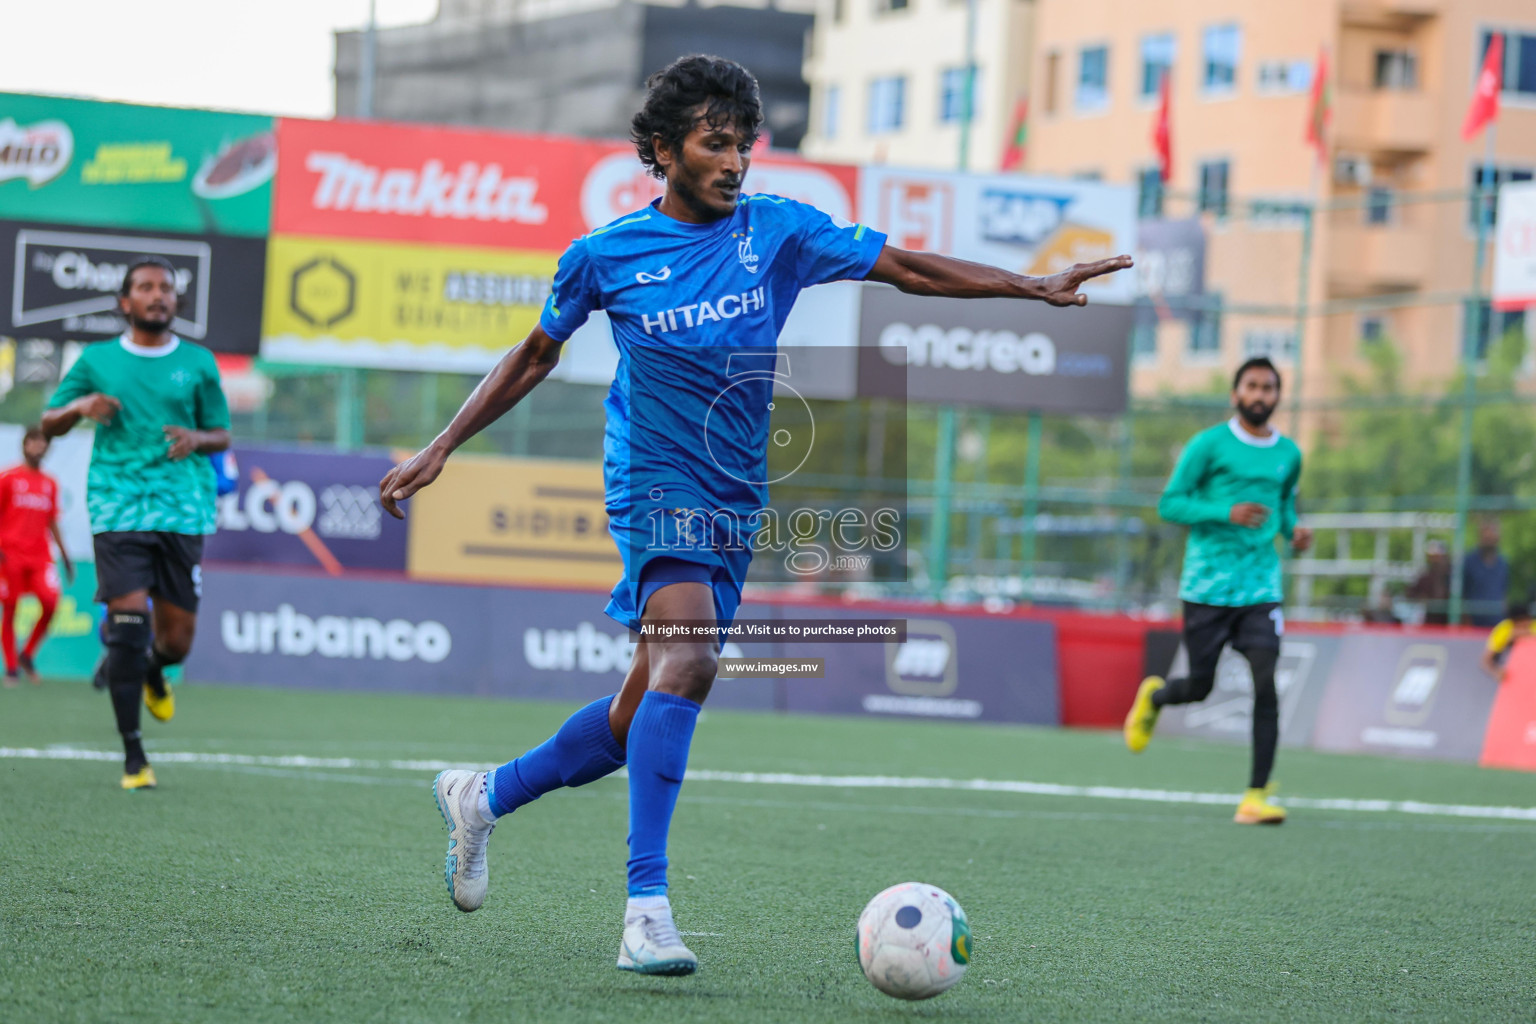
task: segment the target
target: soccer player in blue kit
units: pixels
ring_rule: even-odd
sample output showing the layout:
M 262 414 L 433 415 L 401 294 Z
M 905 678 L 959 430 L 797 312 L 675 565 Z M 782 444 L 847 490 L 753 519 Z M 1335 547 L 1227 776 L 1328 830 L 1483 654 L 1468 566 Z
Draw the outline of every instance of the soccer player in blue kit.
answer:
M 1058 306 L 1084 305 L 1081 283 L 1132 265 L 1123 255 L 1036 279 L 939 255 L 895 249 L 875 229 L 838 222 L 813 207 L 774 196 L 743 194 L 742 187 L 763 119 L 757 82 L 746 69 L 729 60 L 697 55 L 679 59 L 650 78 L 645 105 L 633 120 L 632 134 L 641 162 L 667 185 L 662 198 L 573 242 L 562 257 L 539 323 L 483 380 L 443 432 L 430 445 L 392 470 L 379 484 L 384 508 L 400 518 L 399 503 L 436 480 L 451 452 L 521 401 L 555 367 L 562 344 L 597 310 L 607 310 L 621 361 L 606 403 L 604 474 L 610 528 L 626 565 L 605 612 L 633 630 L 652 623 L 712 622 L 723 628 L 734 619 L 752 550 L 738 537 L 699 539 L 677 524 L 688 510 L 747 521 L 767 504 L 766 476 L 771 375 L 744 387 L 731 360 L 775 354 L 778 334 L 802 288 L 837 280 L 873 280 L 924 296 L 1036 298 Z M 717 673 L 717 643 L 643 635 L 620 691 L 578 710 L 549 740 L 491 772 L 445 771 L 434 782 L 435 799 L 450 832 L 445 874 L 452 900 L 463 912 L 480 908 L 487 890 L 486 849 L 495 821 L 554 789 L 584 785 L 628 765 L 630 796 L 628 894 L 617 967 L 646 974 L 685 975 L 695 972 L 698 960 L 682 941 L 667 898 L 667 839 L 697 717 Z

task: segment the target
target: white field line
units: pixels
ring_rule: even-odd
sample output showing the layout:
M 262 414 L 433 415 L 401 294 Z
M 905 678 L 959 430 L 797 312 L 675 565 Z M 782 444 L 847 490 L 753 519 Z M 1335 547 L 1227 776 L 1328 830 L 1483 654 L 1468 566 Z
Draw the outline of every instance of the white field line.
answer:
M 843 789 L 896 789 L 998 793 L 1128 801 L 1180 805 L 1232 805 L 1233 794 L 1104 786 L 1083 786 L 1022 781 L 869 775 L 836 775 L 739 772 L 689 768 L 686 777 L 691 781 Z M 155 752 L 154 763 L 267 768 L 435 772 L 453 768 L 487 769 L 494 766 L 428 759 L 369 759 L 296 755 L 256 755 L 209 752 Z M 1276 801 L 1288 807 L 1363 813 L 1395 813 L 1536 822 L 1536 807 L 1470 805 L 1366 799 L 1285 797 Z M 120 762 L 120 752 L 51 745 L 45 748 L 0 747 L 0 759 Z

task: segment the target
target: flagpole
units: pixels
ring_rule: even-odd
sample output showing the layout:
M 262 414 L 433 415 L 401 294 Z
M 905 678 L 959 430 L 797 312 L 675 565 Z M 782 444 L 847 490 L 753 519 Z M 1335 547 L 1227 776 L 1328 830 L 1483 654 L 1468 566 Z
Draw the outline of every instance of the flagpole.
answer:
M 1309 300 L 1312 251 L 1322 166 L 1327 157 L 1327 128 L 1329 120 L 1328 104 L 1332 102 L 1326 78 L 1330 74 L 1326 48 L 1321 48 L 1316 73 L 1319 77 L 1314 89 L 1313 109 L 1311 115 L 1314 120 L 1317 148 L 1309 178 L 1308 200 L 1304 212 L 1300 249 L 1295 331 L 1296 337 L 1292 368 L 1293 381 L 1290 394 L 1292 432 L 1299 441 L 1301 433 L 1302 401 L 1304 390 L 1304 354 Z
M 1462 357 L 1463 390 L 1457 472 L 1457 482 L 1450 599 L 1448 622 L 1453 625 L 1461 623 L 1464 600 L 1464 560 L 1466 552 L 1466 535 L 1470 516 L 1476 363 L 1479 341 L 1485 353 L 1491 343 L 1492 310 L 1483 310 L 1483 281 L 1486 264 L 1486 247 L 1494 201 L 1497 194 L 1496 141 L 1497 117 L 1488 122 L 1484 165 L 1479 188 L 1475 191 L 1477 216 L 1471 307 L 1465 329 Z

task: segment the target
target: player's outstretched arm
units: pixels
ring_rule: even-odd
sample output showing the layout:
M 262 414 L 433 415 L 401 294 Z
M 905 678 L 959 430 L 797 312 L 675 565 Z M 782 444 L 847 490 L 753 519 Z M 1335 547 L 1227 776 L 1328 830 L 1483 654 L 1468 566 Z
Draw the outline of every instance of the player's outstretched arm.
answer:
M 1088 298 L 1077 289 L 1088 280 L 1129 268 L 1134 264 L 1131 256 L 1122 255 L 1086 264 L 1076 264 L 1056 274 L 1040 277 L 1019 275 L 991 266 L 926 252 L 907 251 L 886 244 L 866 279 L 892 285 L 909 294 L 963 298 L 987 298 L 998 297 L 1042 300 L 1057 306 L 1083 306 Z
M 381 504 L 392 515 L 403 520 L 404 516 L 397 504 L 433 482 L 440 474 L 449 455 L 461 445 L 504 415 L 537 386 L 557 365 L 561 344 L 548 336 L 541 327 L 536 325 L 525 341 L 507 353 L 477 386 L 450 423 L 427 447 L 392 469 L 380 482 Z

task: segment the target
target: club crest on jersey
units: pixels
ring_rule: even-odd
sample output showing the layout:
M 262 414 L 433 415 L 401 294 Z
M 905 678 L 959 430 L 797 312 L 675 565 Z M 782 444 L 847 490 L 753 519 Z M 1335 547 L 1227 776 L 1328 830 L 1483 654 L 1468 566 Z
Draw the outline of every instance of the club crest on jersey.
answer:
M 183 368 L 177 368 L 170 376 L 171 382 L 178 387 L 184 387 L 191 382 L 191 374 Z
M 745 232 L 733 233 L 733 237 L 738 238 L 738 258 L 742 266 L 750 273 L 757 274 L 759 258 L 752 249 L 751 227 Z

